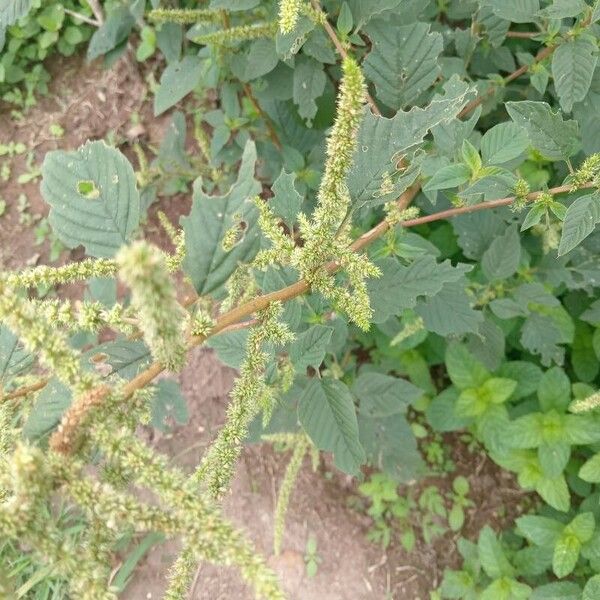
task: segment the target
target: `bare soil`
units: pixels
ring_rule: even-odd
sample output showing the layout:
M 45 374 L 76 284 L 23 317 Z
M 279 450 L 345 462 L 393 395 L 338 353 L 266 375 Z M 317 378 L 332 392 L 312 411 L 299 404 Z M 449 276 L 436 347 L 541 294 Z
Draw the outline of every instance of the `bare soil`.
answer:
M 282 555 L 272 556 L 273 517 L 277 491 L 288 457 L 277 454 L 267 445 L 246 448 L 230 493 L 225 502 L 225 513 L 247 533 L 278 574 L 292 600 L 362 600 L 373 599 L 426 600 L 440 582 L 445 567 L 460 564 L 455 548 L 456 536 L 450 532 L 429 545 L 420 540 L 409 555 L 394 543 L 386 551 L 365 539 L 371 520 L 351 505 L 357 505 L 356 483 L 330 470 L 326 460 L 315 473 L 307 462 L 302 470 L 290 504 Z M 54 64 L 53 95 L 43 99 L 19 121 L 13 118 L 6 107 L 0 107 L 0 143 L 23 141 L 34 154 L 35 164 L 40 165 L 46 152 L 57 148 L 75 149 L 87 139 L 109 138 L 119 143 L 141 138 L 146 144 L 159 144 L 168 118 L 153 119 L 147 98 L 144 77 L 135 61 L 122 60 L 109 72 L 76 58 Z M 190 422 L 167 435 L 147 430 L 147 437 L 175 463 L 191 471 L 223 421 L 228 395 L 235 375 L 234 371 L 220 364 L 211 351 L 200 348 L 193 351 L 188 365 L 179 378 L 190 409 Z M 479 453 L 472 454 L 454 437 L 446 439 L 458 473 L 468 477 L 475 506 L 469 510 L 463 533 L 474 540 L 484 523 L 501 526 L 518 512 L 523 498 L 511 477 L 497 469 Z M 39 192 L 39 179 L 23 186 L 16 182 L 18 175 L 26 171 L 25 155 L 12 159 L 12 178 L 7 182 L 0 182 L 0 198 L 7 200 L 8 212 L 0 218 L 0 270 L 48 262 L 48 244 L 34 246 L 33 222 L 20 223 L 22 212 L 17 209 L 17 197 L 25 192 L 34 224 L 48 210 Z M 168 542 L 154 548 L 141 563 L 123 596 L 128 600 L 160 599 L 165 588 L 165 572 L 179 550 L 177 544 Z M 245 599 L 253 597 L 234 570 L 201 564 L 190 597 L 198 600 Z M 315 535 L 321 561 L 315 578 L 307 577 L 304 558 L 307 536 Z M 174 197 L 158 203 L 175 220 L 189 209 L 189 197 Z M 53 122 L 65 128 L 65 135 L 56 141 L 47 130 Z M 436 484 L 444 490 L 452 479 L 434 478 L 418 485 Z M 152 216 L 147 230 L 153 238 L 163 242 Z M 81 258 L 80 250 L 62 253 L 61 261 Z

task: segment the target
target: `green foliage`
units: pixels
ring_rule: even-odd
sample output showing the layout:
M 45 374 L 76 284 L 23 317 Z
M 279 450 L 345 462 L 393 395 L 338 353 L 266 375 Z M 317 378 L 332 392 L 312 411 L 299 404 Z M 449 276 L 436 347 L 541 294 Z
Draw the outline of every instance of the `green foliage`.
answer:
M 386 546 L 398 536 L 405 549 L 461 529 L 472 505 L 469 480 L 457 474 L 444 489 L 428 483 L 405 494 L 397 488 L 433 470 L 452 470 L 441 433 L 459 430 L 538 499 L 537 514 L 520 515 L 512 532 L 498 534 L 485 525 L 475 541 L 459 540 L 463 568 L 445 573 L 439 596 L 483 600 L 598 596 L 598 501 L 600 425 L 597 414 L 600 349 L 598 195 L 600 159 L 596 151 L 598 5 L 577 0 L 351 1 L 319 4 L 286 0 L 212 0 L 206 7 L 150 8 L 143 2 L 106 2 L 102 23 L 80 25 L 75 11 L 94 22 L 90 6 L 11 1 L 0 11 L 0 86 L 24 82 L 25 88 L 0 88 L 4 100 L 30 105 L 34 91 L 44 91 L 42 60 L 56 50 L 66 54 L 90 37 L 86 55 L 110 66 L 132 42 L 139 62 L 157 55 L 162 74 L 152 93 L 156 116 L 175 107 L 165 140 L 151 163 L 137 144 L 138 173 L 120 152 L 97 140 L 77 150 L 48 153 L 41 171 L 52 231 L 69 249 L 82 246 L 89 259 L 57 268 L 43 267 L 0 275 L 0 528 L 3 538 L 25 544 L 76 597 L 114 598 L 118 590 L 109 587 L 110 556 L 121 528 L 183 538 L 183 551 L 170 570 L 167 598 L 183 598 L 200 560 L 236 566 L 259 597 L 283 598 L 273 575 L 249 542 L 222 517 L 219 499 L 228 491 L 245 439 L 264 439 L 293 449 L 276 508 L 275 549 L 283 547 L 285 516 L 305 454 L 332 453 L 336 468 L 359 477 L 364 466 L 379 470 L 359 485 L 374 523 L 370 537 Z M 224 424 L 189 479 L 134 435 L 140 422 L 162 429 L 187 421 L 187 405 L 171 379 L 143 391 L 164 369 L 181 370 L 188 349 L 206 342 L 225 365 L 238 369 Z M 169 253 L 143 242 L 143 218 L 152 201 L 186 190 L 194 176 L 191 210 L 176 226 L 160 218 L 174 249 Z M 48 510 L 58 492 L 81 513 L 81 538 L 67 543 L 68 533 Z M 85 280 L 92 299 L 80 303 L 44 296 L 48 288 Z M 178 301 L 176 283 L 184 275 L 199 296 L 185 306 Z M 320 560 L 314 538 L 309 538 L 305 560 L 309 577 L 316 574 Z M 198 156 L 187 156 L 186 124 L 193 123 Z M 117 270 L 129 289 L 118 303 L 114 281 Z M 130 488 L 148 488 L 157 501 L 142 502 Z M 98 343 L 104 329 L 114 331 L 112 342 Z M 189 97 L 210 90 L 211 104 Z M 12 156 L 23 149 L 5 144 L 1 154 Z

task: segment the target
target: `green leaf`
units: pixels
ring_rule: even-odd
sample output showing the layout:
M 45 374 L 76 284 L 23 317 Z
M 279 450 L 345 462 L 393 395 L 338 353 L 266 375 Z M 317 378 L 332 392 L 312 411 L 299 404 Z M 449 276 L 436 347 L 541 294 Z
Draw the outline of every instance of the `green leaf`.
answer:
M 531 589 L 527 584 L 521 583 L 514 579 L 509 577 L 503 577 L 495 580 L 486 587 L 481 594 L 478 600 L 529 600 Z
M 367 417 L 362 414 L 358 418 L 360 437 L 369 464 L 385 473 L 395 481 L 401 483 L 411 482 L 425 473 L 425 465 L 417 446 L 417 442 L 410 426 L 405 417 L 402 413 L 397 412 L 384 418 L 375 418 Z
M 600 597 L 600 575 L 596 575 L 589 579 L 584 587 L 583 594 L 581 600 L 595 600 Z
M 100 56 L 108 53 L 114 49 L 127 39 L 135 23 L 135 19 L 127 6 L 118 6 L 109 12 L 105 21 L 93 34 L 88 45 L 87 56 L 88 61 L 92 61 Z
M 552 478 L 557 477 L 562 474 L 568 463 L 571 455 L 571 447 L 568 442 L 554 441 L 550 443 L 542 443 L 538 448 L 538 456 L 541 468 L 545 476 Z
M 546 502 L 552 507 L 559 511 L 566 512 L 570 509 L 570 495 L 568 486 L 563 475 L 555 478 L 548 478 L 544 477 L 538 481 L 535 487 L 536 491 L 542 498 Z
M 155 392 L 151 404 L 151 424 L 157 429 L 163 432 L 169 431 L 170 429 L 167 419 L 173 419 L 177 424 L 182 425 L 186 424 L 189 418 L 186 400 L 182 395 L 179 383 L 173 380 L 162 379 L 157 383 Z
M 449 260 L 438 264 L 432 255 L 423 255 L 407 266 L 402 265 L 397 259 L 386 258 L 376 263 L 382 272 L 382 276 L 368 281 L 369 294 L 374 314 L 372 321 L 377 323 L 385 321 L 391 316 L 399 314 L 403 309 L 416 307 L 417 297 L 424 296 L 432 297 L 439 293 L 447 282 L 459 282 L 464 280 L 464 274 L 468 269 L 467 265 L 452 266 Z
M 23 436 L 29 440 L 35 440 L 49 433 L 59 422 L 63 414 L 71 404 L 72 398 L 70 390 L 56 378 L 52 378 L 49 382 L 41 391 L 36 398 L 33 408 L 28 417 L 23 428 Z
M 567 526 L 565 529 L 565 533 L 570 533 L 576 536 L 580 543 L 583 544 L 591 540 L 595 530 L 595 520 L 593 512 L 583 512 L 574 517 L 572 521 Z
M 483 255 L 481 266 L 484 274 L 489 281 L 503 280 L 507 279 L 516 273 L 520 261 L 521 251 L 520 239 L 515 225 L 507 228 L 503 235 L 495 238 Z
M 501 123 L 489 129 L 483 136 L 481 140 L 481 153 L 484 164 L 489 165 L 502 165 L 519 157 L 525 152 L 529 145 L 529 141 L 526 131 L 521 127 L 513 123 L 508 122 Z
M 156 92 L 154 99 L 154 115 L 158 116 L 181 100 L 189 93 L 200 83 L 205 65 L 204 61 L 196 56 L 186 56 L 180 61 L 174 61 L 168 64 L 161 77 L 160 84 Z
M 586 461 L 581 467 L 578 474 L 581 479 L 588 482 L 592 483 L 596 483 L 600 482 L 600 453 L 597 453 Z
M 353 163 L 347 178 L 347 182 L 355 210 L 365 205 L 376 206 L 396 197 L 414 180 L 404 177 L 402 172 L 398 173 L 398 157 L 422 143 L 429 130 L 437 125 L 455 120 L 458 114 L 468 101 L 472 89 L 455 77 L 446 82 L 444 95 L 436 95 L 430 103 L 423 108 L 413 107 L 409 112 L 399 111 L 391 118 L 376 116 L 367 108 L 358 133 L 357 146 L 353 159 Z M 419 173 L 415 171 L 414 178 Z
M 597 61 L 597 46 L 595 38 L 586 35 L 582 35 L 575 38 L 568 38 L 554 51 L 552 59 L 552 73 L 556 91 L 558 95 L 562 109 L 567 112 L 571 112 L 574 103 L 582 101 L 590 88 L 593 74 Z
M 557 541 L 554 549 L 552 565 L 553 573 L 559 578 L 563 578 L 572 572 L 578 560 L 581 544 L 577 538 L 571 534 L 563 534 Z
M 325 379 L 311 379 L 299 398 L 298 411 L 299 420 L 311 439 L 319 449 L 333 452 L 335 465 L 342 471 L 352 474 L 358 474 L 360 466 L 365 462 L 365 453 L 359 441 L 358 426 L 353 399 L 350 391 L 344 383 L 338 380 L 327 378 Z
M 296 179 L 295 173 L 289 174 L 282 170 L 280 174 L 273 184 L 272 189 L 274 196 L 269 202 L 269 205 L 277 215 L 283 219 L 286 224 L 290 227 L 295 223 L 297 215 L 300 210 L 303 198 L 296 190 L 294 183 Z
M 518 531 L 533 543 L 541 547 L 554 546 L 562 533 L 565 526 L 560 522 L 550 518 L 536 515 L 526 515 L 516 519 Z
M 42 166 L 42 177 L 41 192 L 46 202 L 51 206 L 49 221 L 58 238 L 70 249 L 83 244 L 88 255 L 98 257 L 112 257 L 121 246 L 128 243 L 137 229 L 140 219 L 140 197 L 136 187 L 135 175 L 130 163 L 120 152 L 101 141 L 88 142 L 75 152 L 54 151 L 47 153 Z
M 558 255 L 561 256 L 572 250 L 594 231 L 596 225 L 600 220 L 600 194 L 597 192 L 578 198 L 568 207 L 563 226 Z
M 262 77 L 274 70 L 280 60 L 276 50 L 275 41 L 270 39 L 260 39 L 252 42 L 247 51 L 236 54 L 232 59 L 231 64 L 232 73 L 241 81 L 246 82 Z
M 343 2 L 339 13 L 336 25 L 337 30 L 342 36 L 346 36 L 352 31 L 353 25 L 353 16 L 350 8 L 347 2 Z
M 495 579 L 505 576 L 512 577 L 514 570 L 504 553 L 500 544 L 491 528 L 486 525 L 479 534 L 478 545 L 479 558 L 484 571 L 490 578 Z
M 423 319 L 427 330 L 443 336 L 450 335 L 457 335 L 477 332 L 483 320 L 483 315 L 481 311 L 474 310 L 471 305 L 471 300 L 464 287 L 460 282 L 445 283 L 438 294 L 419 303 L 415 310 Z
M 293 75 L 293 101 L 298 107 L 299 115 L 310 123 L 317 113 L 317 105 L 315 100 L 324 94 L 327 79 L 322 64 L 311 58 L 302 56 L 297 59 Z
M 364 29 L 372 42 L 372 48 L 363 64 L 365 74 L 375 85 L 377 97 L 390 108 L 399 109 L 413 103 L 438 77 L 440 70 L 437 60 L 443 49 L 442 35 L 437 32 L 430 32 L 430 24 L 419 22 L 410 25 L 400 26 L 384 21 L 373 21 Z
M 359 409 L 360 414 L 373 418 L 385 418 L 398 412 L 405 413 L 408 407 L 423 395 L 423 391 L 408 381 L 395 377 L 378 373 L 361 373 L 352 386 L 352 392 L 360 400 Z
M 219 196 L 208 196 L 202 188 L 202 181 L 199 177 L 194 183 L 193 202 L 189 216 L 181 219 L 186 238 L 186 256 L 183 264 L 184 270 L 191 279 L 199 295 L 211 294 L 222 298 L 225 293 L 224 286 L 239 263 L 251 260 L 259 249 L 260 242 L 259 233 L 256 228 L 257 210 L 251 199 L 261 190 L 260 184 L 254 179 L 254 173 L 256 158 L 256 149 L 253 142 L 248 142 L 244 150 L 237 180 L 226 194 Z M 240 214 L 246 225 L 243 238 L 227 253 L 222 247 L 222 239 L 227 230 L 236 224 L 233 219 Z
M 485 5 L 490 6 L 495 15 L 503 19 L 517 23 L 522 23 L 535 22 L 540 8 L 539 4 L 539 0 L 486 0 Z
M 394 9 L 400 4 L 404 4 L 404 0 L 378 0 L 378 2 L 374 2 L 371 0 L 349 0 L 348 3 L 352 12 L 353 18 L 355 25 L 355 29 L 358 30 L 371 20 L 375 16 L 387 10 Z
M 484 382 L 480 389 L 481 394 L 487 397 L 491 403 L 496 404 L 504 403 L 513 393 L 517 385 L 516 381 L 510 379 L 495 377 L 493 377 Z
M 542 376 L 537 387 L 537 391 L 538 397 L 542 410 L 547 411 L 554 409 L 561 411 L 566 409 L 571 399 L 571 385 L 568 377 L 562 368 L 555 366 L 545 372 Z
M 151 354 L 149 349 L 144 342 L 121 339 L 99 345 L 83 355 L 83 359 L 88 363 L 84 363 L 84 368 L 93 368 L 97 370 L 100 362 L 104 363 L 111 367 L 103 376 L 116 375 L 124 379 L 129 380 L 133 378 L 151 362 Z
M 311 366 L 316 369 L 320 366 L 324 358 L 333 333 L 333 328 L 320 325 L 314 325 L 298 336 L 289 346 L 289 357 L 296 371 L 299 373 L 305 372 L 307 367 Z
M 471 418 L 467 416 L 462 416 L 457 413 L 456 407 L 459 396 L 459 391 L 454 387 L 449 387 L 433 398 L 426 410 L 427 421 L 435 431 L 443 432 L 450 431 L 455 431 L 464 428 L 471 422 Z
M 471 172 L 468 166 L 461 164 L 453 164 L 442 168 L 431 177 L 423 187 L 423 191 L 433 191 L 447 189 L 457 187 L 470 179 Z
M 210 4 L 210 8 L 215 10 L 222 9 L 233 12 L 244 11 L 249 10 L 257 6 L 260 2 L 260 0 L 211 0 Z
M 536 365 L 532 363 L 524 361 L 510 361 L 503 364 L 498 371 L 499 376 L 508 378 L 517 381 L 517 386 L 511 398 L 517 400 L 528 396 L 535 392 L 542 375 L 541 369 Z
M 556 582 L 540 586 L 535 588 L 529 600 L 581 600 L 581 589 L 578 584 L 564 581 L 566 582 Z
M 445 355 L 445 362 L 449 377 L 454 385 L 461 390 L 480 387 L 490 376 L 489 371 L 469 352 L 465 346 L 456 342 L 449 343 Z
M 470 172 L 474 175 L 478 174 L 482 168 L 482 160 L 477 149 L 474 145 L 465 138 L 463 141 L 461 148 L 461 154 L 464 164 L 468 167 Z
M 23 348 L 18 339 L 12 332 L 12 331 L 0 323 L 0 387 L 2 386 L 2 382 L 6 383 L 11 378 L 21 374 L 27 370 L 32 364 L 35 358 L 28 351 Z
M 5 29 L 9 26 L 17 22 L 19 19 L 27 14 L 33 5 L 33 0 L 5 0 L 0 6 L 0 29 Z
M 584 0 L 554 0 L 551 5 L 538 12 L 540 14 L 549 19 L 560 19 L 578 16 L 586 10 L 587 6 Z
M 222 363 L 232 368 L 239 369 L 246 355 L 246 345 L 248 337 L 248 330 L 238 330 L 240 331 L 227 332 L 216 336 L 212 336 L 206 341 L 206 345 L 214 350 Z
M 562 115 L 558 112 L 554 113 L 546 102 L 521 101 L 519 102 L 506 102 L 506 108 L 513 121 L 525 129 L 533 147 L 540 151 L 547 159 L 559 160 L 568 158 L 577 151 L 579 144 L 579 130 L 576 120 L 563 121 Z
M 539 224 L 542 218 L 546 216 L 548 209 L 544 204 L 540 203 L 536 203 L 529 211 L 526 216 L 522 224 L 521 229 L 522 232 L 527 230 L 536 225 Z

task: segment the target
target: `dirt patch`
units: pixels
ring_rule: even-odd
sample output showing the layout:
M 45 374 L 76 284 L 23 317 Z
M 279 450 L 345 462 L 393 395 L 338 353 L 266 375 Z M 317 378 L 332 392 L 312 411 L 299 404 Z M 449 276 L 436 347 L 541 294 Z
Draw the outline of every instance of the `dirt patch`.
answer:
M 104 70 L 99 63 L 87 64 L 81 56 L 68 59 L 54 59 L 48 67 L 52 75 L 49 96 L 40 98 L 37 105 L 22 116 L 15 115 L 7 105 L 0 105 L 0 145 L 23 144 L 27 151 L 13 156 L 0 156 L 0 165 L 10 169 L 10 177 L 4 182 L 0 177 L 0 198 L 6 202 L 6 212 L 0 219 L 0 268 L 9 269 L 40 263 L 47 264 L 50 253 L 49 243 L 35 244 L 34 228 L 49 211 L 40 193 L 39 169 L 47 152 L 58 149 L 75 150 L 87 140 L 106 139 L 117 145 L 127 144 L 140 138 L 150 144 L 159 144 L 168 118 L 153 119 L 151 106 L 146 100 L 146 85 L 139 64 L 127 58 L 120 60 L 111 70 Z M 52 136 L 51 127 L 56 125 L 64 130 L 63 136 Z M 31 176 L 25 183 L 19 183 L 19 177 Z M 70 257 L 77 258 L 81 254 L 76 251 Z M 63 261 L 69 254 L 65 252 L 62 256 Z

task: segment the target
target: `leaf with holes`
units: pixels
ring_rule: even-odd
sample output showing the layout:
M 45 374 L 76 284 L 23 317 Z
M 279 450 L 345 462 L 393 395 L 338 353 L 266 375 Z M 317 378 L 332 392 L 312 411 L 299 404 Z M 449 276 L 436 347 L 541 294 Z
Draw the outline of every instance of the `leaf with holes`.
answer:
M 435 32 L 431 32 L 429 24 L 419 22 L 411 25 L 397 26 L 387 21 L 374 21 L 364 28 L 373 45 L 372 49 L 364 63 L 365 76 L 375 84 L 377 97 L 390 108 L 399 109 L 413 103 L 438 77 L 440 70 L 438 58 L 443 48 L 442 34 Z
M 50 206 L 49 222 L 57 236 L 67 247 L 72 248 L 83 245 L 88 255 L 96 257 L 112 257 L 121 246 L 128 243 L 137 229 L 140 221 L 140 199 L 132 166 L 120 152 L 101 141 L 87 143 L 75 152 L 54 151 L 47 154 L 43 163 L 41 192 L 45 200 Z
M 186 236 L 186 256 L 184 262 L 184 270 L 191 279 L 199 295 L 213 294 L 217 297 L 223 297 L 225 293 L 224 285 L 240 262 L 251 260 L 259 249 L 260 239 L 256 225 L 258 214 L 252 199 L 261 189 L 260 184 L 253 178 L 256 160 L 256 148 L 253 142 L 248 142 L 245 148 L 237 180 L 226 194 L 219 196 L 208 196 L 202 188 L 202 179 L 198 178 L 194 183 L 193 202 L 189 216 L 180 219 Z M 241 239 L 227 252 L 222 246 L 223 237 L 230 228 L 236 226 L 238 219 L 244 226 Z

